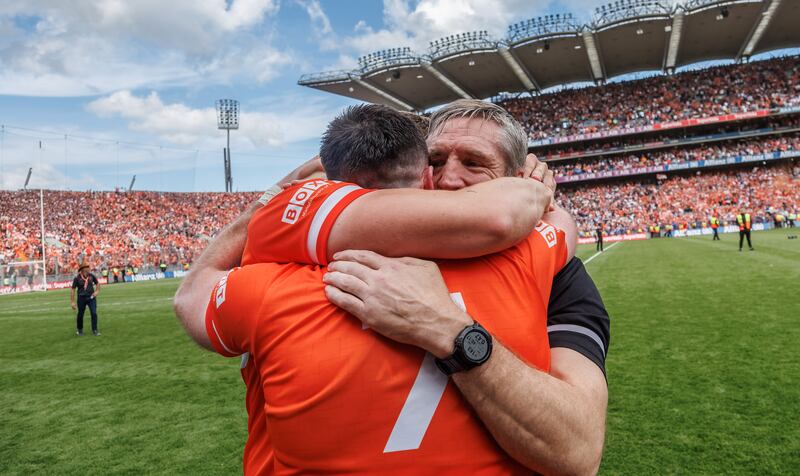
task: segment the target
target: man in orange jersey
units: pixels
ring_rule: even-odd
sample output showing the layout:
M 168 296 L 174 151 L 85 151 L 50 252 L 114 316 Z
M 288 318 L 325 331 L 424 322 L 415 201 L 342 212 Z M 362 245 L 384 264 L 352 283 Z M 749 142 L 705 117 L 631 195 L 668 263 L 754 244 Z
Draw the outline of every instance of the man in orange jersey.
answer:
M 320 254 L 319 252 L 320 250 L 313 247 L 307 246 L 310 242 L 306 239 L 307 240 L 302 240 L 306 246 L 306 251 L 311 250 L 311 251 L 306 254 L 306 257 L 313 255 L 311 254 L 315 254 L 318 259 L 321 255 L 323 260 L 326 254 Z M 293 198 L 298 198 L 298 199 L 294 201 L 304 206 L 300 208 L 303 208 L 308 205 L 308 201 L 303 198 L 302 196 L 300 197 L 296 197 L 292 195 Z M 211 325 L 209 331 L 209 332 L 214 331 L 214 335 L 213 333 L 212 336 L 216 336 L 217 338 L 221 337 L 216 333 L 216 329 L 214 326 L 214 322 L 215 321 L 211 320 Z M 506 345 L 510 345 L 512 349 L 513 347 L 513 338 L 509 337 L 506 339 L 505 335 L 503 338 Z M 294 212 L 289 211 L 290 215 L 289 215 L 285 218 L 288 218 L 291 222 L 295 217 L 299 216 L 303 216 L 300 214 L 294 214 Z M 547 465 L 536 464 L 536 462 L 534 462 L 530 465 L 533 467 L 541 468 L 545 468 L 545 469 L 549 466 Z M 228 288 L 229 284 L 225 285 L 223 285 L 219 288 L 223 290 L 221 294 L 224 296 L 226 292 L 224 290 Z M 317 202 L 317 206 L 323 207 L 326 200 L 318 200 Z M 431 441 L 435 441 L 434 437 L 428 438 L 426 435 L 426 442 Z M 560 329 L 555 329 L 555 335 L 559 335 L 561 333 Z M 315 234 L 317 241 L 319 238 L 319 233 Z M 445 347 L 447 344 L 447 339 L 443 340 Z M 323 223 L 322 227 L 323 226 L 325 221 L 323 218 L 319 223 Z M 549 293 L 549 286 L 545 291 L 545 293 Z M 299 213 L 303 212 L 303 210 L 294 210 Z M 570 466 L 565 465 L 562 467 L 566 468 L 570 468 Z M 233 279 L 234 273 L 232 273 L 230 279 Z M 421 450 L 425 449 L 424 444 L 422 445 L 424 446 L 419 449 Z M 430 289 L 435 289 L 435 286 L 431 286 Z M 330 240 L 333 240 L 334 238 L 332 234 Z M 313 188 L 320 184 L 314 184 Z M 425 268 L 425 266 L 419 266 L 419 268 Z M 293 191 L 293 193 L 298 192 L 303 192 L 301 191 Z M 308 233 L 306 233 L 305 237 L 307 238 L 308 237 Z M 478 304 L 478 308 L 475 309 L 480 309 L 480 304 Z M 224 342 L 221 338 L 220 341 L 220 345 L 223 341 Z M 528 341 L 528 345 L 530 345 L 530 338 Z M 355 204 L 359 204 L 359 201 L 356 201 Z M 218 290 L 217 296 L 221 295 L 220 294 Z M 387 443 L 387 448 L 389 448 L 388 441 Z M 452 347 L 452 341 L 449 346 Z M 564 294 L 562 291 L 559 295 Z M 603 350 L 602 346 L 602 342 L 601 345 L 601 350 Z M 520 352 L 521 355 L 524 355 L 524 353 Z M 541 253 L 539 254 L 545 255 L 545 253 Z M 442 309 L 446 309 L 446 307 L 442 307 Z M 405 405 L 403 408 L 404 412 L 405 410 Z M 557 325 L 555 326 L 550 326 L 553 327 L 558 327 Z M 490 322 L 490 325 L 497 325 L 495 324 L 491 324 Z M 401 417 L 403 414 L 403 412 L 401 412 Z M 395 423 L 400 423 L 400 419 L 399 421 Z M 602 438 L 600 444 L 602 445 Z M 541 235 L 546 237 L 546 232 L 545 235 Z M 404 425 L 400 425 L 401 428 Z M 468 306 L 470 305 L 468 301 Z M 546 347 L 544 346 L 539 346 L 542 347 Z M 394 434 L 394 431 L 391 433 Z M 578 451 L 582 451 L 580 450 L 575 450 Z M 289 250 L 290 252 L 293 250 Z M 244 285 L 240 285 L 240 287 L 242 286 Z M 502 330 L 500 333 L 502 334 Z M 530 360 L 534 360 L 536 359 L 532 359 Z M 573 274 L 575 274 L 574 271 Z M 420 375 L 422 375 L 421 372 Z M 397 426 L 394 427 L 397 428 Z M 577 326 L 572 326 L 575 327 Z M 441 345 L 441 340 L 440 343 Z M 599 363 L 598 366 L 600 365 Z M 467 372 L 470 373 L 472 372 Z M 403 433 L 402 431 L 401 434 Z
M 569 286 L 565 288 L 559 276 L 554 283 L 550 308 L 558 309 L 557 320 L 548 317 L 548 329 L 552 351 L 550 375 L 525 364 L 513 347 L 501 342 L 485 365 L 473 370 L 454 374 L 453 380 L 500 445 L 518 461 L 541 472 L 594 472 L 599 465 L 604 437 L 607 388 L 602 365 L 608 345 L 608 319 L 594 285 L 588 277 L 580 278 L 582 265 L 574 259 L 565 269 Z M 437 300 L 429 292 L 441 278 L 432 267 L 373 256 L 369 253 L 347 252 L 336 258 L 347 263 L 334 262 L 328 269 L 334 271 L 325 280 L 345 292 L 330 287 L 325 290 L 331 300 L 361 319 L 372 329 L 393 339 L 429 350 L 428 335 L 447 334 L 447 316 L 437 314 L 447 296 L 439 295 Z M 521 130 L 509 125 L 500 107 L 478 101 L 456 101 L 433 114 L 427 143 L 436 188 L 453 190 L 512 173 L 519 168 L 513 162 L 524 156 L 525 142 L 512 140 Z M 570 311 L 565 313 L 564 302 L 569 303 Z
M 537 221 L 541 213 L 531 213 L 531 208 L 537 208 L 541 210 L 548 204 L 551 192 L 547 192 L 541 184 L 532 181 L 518 182 L 511 180 L 506 183 L 487 184 L 484 186 L 463 194 L 445 193 L 435 193 L 431 192 L 431 196 L 426 196 L 427 202 L 417 202 L 420 207 L 427 207 L 420 212 L 428 211 L 433 217 L 437 217 L 441 220 L 441 213 L 446 211 L 446 207 L 437 207 L 435 203 L 447 198 L 446 205 L 450 208 L 459 203 L 450 200 L 461 196 L 460 202 L 470 207 L 472 213 L 466 214 L 456 214 L 455 219 L 466 219 L 465 225 L 460 225 L 465 233 L 471 233 L 478 238 L 464 243 L 457 243 L 457 240 L 452 240 L 454 245 L 448 248 L 451 255 L 457 252 L 475 255 L 482 253 L 478 247 L 492 246 L 497 247 L 497 238 L 504 240 L 512 239 L 509 244 L 524 237 Z M 252 369 L 253 363 L 261 360 L 256 352 L 252 352 L 243 367 L 243 376 L 248 383 L 248 393 L 247 398 L 248 404 L 250 436 L 245 449 L 245 470 L 249 473 L 256 473 L 259 469 L 268 465 L 263 462 L 272 460 L 273 455 L 269 450 L 268 438 L 273 437 L 273 432 L 262 431 L 264 438 L 259 438 L 253 430 L 260 427 L 256 422 L 262 417 L 252 410 L 257 410 L 258 404 L 258 399 L 264 397 L 251 391 L 251 383 L 257 380 Z M 200 261 L 206 261 L 213 249 L 209 247 L 198 262 L 182 287 L 182 289 L 193 289 L 199 280 L 198 272 L 205 268 Z M 524 226 L 507 227 L 498 229 L 497 223 L 514 225 L 514 220 L 504 219 L 511 216 L 508 212 L 495 210 L 495 205 L 512 210 L 517 214 L 521 216 L 520 221 L 525 222 Z M 424 144 L 418 144 L 418 167 L 417 177 L 424 175 L 421 171 L 424 167 L 425 158 L 424 151 Z M 322 290 L 321 274 L 311 283 L 319 286 L 319 296 L 325 305 L 330 306 L 325 299 Z M 209 335 L 216 336 L 216 331 L 223 332 L 225 331 L 217 328 L 213 321 L 210 321 Z M 176 300 L 176 310 L 192 303 L 192 299 L 181 304 L 180 293 Z M 228 346 L 219 346 L 220 352 L 230 354 L 226 348 L 233 350 L 235 345 L 229 343 Z M 413 368 L 411 373 L 405 372 L 405 377 L 414 377 L 419 369 L 419 363 L 417 368 Z M 229 286 L 224 286 L 222 291 L 216 294 L 224 297 Z M 332 461 L 317 461 L 324 467 L 330 466 Z M 443 231 L 457 231 L 457 228 L 449 227 L 443 227 Z M 191 326 L 186 326 L 196 339 L 200 341 L 199 336 L 192 332 Z M 523 189 L 532 190 L 537 193 L 520 193 Z M 288 244 L 298 240 L 287 239 L 281 242 Z M 300 202 L 302 197 L 295 195 L 295 203 Z M 296 216 L 286 215 L 286 219 L 290 221 Z M 235 236 L 235 233 L 227 233 L 231 230 L 225 230 L 222 235 L 230 234 Z M 330 184 L 329 191 L 333 191 L 336 184 Z M 289 426 L 302 428 L 304 425 L 293 424 Z M 322 201 L 316 201 L 315 206 L 323 205 Z M 240 289 L 244 286 L 238 283 L 235 289 Z M 374 338 L 369 333 L 369 341 L 373 342 Z M 467 251 L 467 247 L 474 247 L 474 251 Z M 228 297 L 227 303 L 236 303 Z M 323 229 L 323 233 L 327 233 L 328 225 Z M 537 352 L 547 355 L 541 348 Z M 488 232 L 480 232 L 482 226 Z M 231 279 L 239 274 L 231 273 Z M 552 183 L 552 174 L 547 176 Z M 236 311 L 236 315 L 244 315 L 243 313 Z M 481 213 L 481 206 L 487 212 Z M 252 280 L 244 279 L 245 283 Z M 487 438 L 484 434 L 484 444 Z M 442 239 L 443 244 L 448 240 Z M 310 207 L 310 203 L 303 204 Z M 282 298 L 279 302 L 286 302 Z M 252 309 L 252 305 L 245 308 Z M 242 273 L 250 268 L 245 268 Z M 281 446 L 276 443 L 276 448 Z M 282 460 L 279 456 L 278 463 Z M 311 222 L 303 222 L 304 225 Z M 402 391 L 408 392 L 408 388 Z M 303 468 L 309 469 L 308 465 Z M 392 193 L 392 197 L 397 195 Z M 492 195 L 496 195 L 493 200 Z M 504 247 L 509 245 L 499 245 Z M 493 191 L 487 194 L 489 190 Z M 231 321 L 230 317 L 227 322 Z M 512 235 L 516 235 L 515 239 Z M 469 413 L 467 409 L 465 413 Z M 256 455 L 260 455 L 260 459 Z

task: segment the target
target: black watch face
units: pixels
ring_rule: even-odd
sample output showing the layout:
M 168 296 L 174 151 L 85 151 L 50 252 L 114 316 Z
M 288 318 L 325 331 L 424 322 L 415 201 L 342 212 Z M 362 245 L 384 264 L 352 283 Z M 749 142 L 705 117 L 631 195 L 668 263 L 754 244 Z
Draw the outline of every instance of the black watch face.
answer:
M 489 344 L 488 340 L 484 334 L 478 331 L 471 331 L 464 337 L 463 344 L 464 355 L 473 362 L 480 362 L 485 359 L 489 351 Z

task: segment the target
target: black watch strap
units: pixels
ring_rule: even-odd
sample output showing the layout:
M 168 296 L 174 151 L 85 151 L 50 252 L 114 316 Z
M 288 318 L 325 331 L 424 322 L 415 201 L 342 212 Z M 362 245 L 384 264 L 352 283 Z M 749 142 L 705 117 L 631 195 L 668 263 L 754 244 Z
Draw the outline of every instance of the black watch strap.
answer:
M 452 355 L 444 359 L 436 359 L 435 362 L 440 371 L 442 371 L 446 375 L 451 375 L 454 373 L 462 371 L 467 369 L 463 365 L 459 363 L 455 357 Z
M 487 361 L 491 355 L 492 345 L 492 337 L 478 322 L 474 322 L 473 324 L 464 328 L 458 335 L 455 340 L 455 344 L 454 353 L 449 357 L 442 359 L 435 359 L 435 362 L 440 371 L 449 376 L 454 373 L 468 370 L 481 365 Z M 476 360 L 469 357 L 465 349 L 465 345 L 470 345 L 464 341 L 471 335 L 477 333 L 485 341 L 485 352 Z

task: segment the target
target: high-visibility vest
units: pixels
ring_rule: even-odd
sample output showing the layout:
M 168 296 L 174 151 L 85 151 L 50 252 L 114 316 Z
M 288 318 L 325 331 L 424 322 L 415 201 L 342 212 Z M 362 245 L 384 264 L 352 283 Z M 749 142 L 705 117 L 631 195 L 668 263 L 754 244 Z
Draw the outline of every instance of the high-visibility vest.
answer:
M 797 219 L 797 215 L 794 213 L 790 213 L 788 216 L 789 220 L 794 221 Z
M 104 268 L 101 272 L 102 276 L 104 277 L 108 277 L 108 270 Z
M 746 214 L 741 214 L 737 215 L 737 222 L 739 226 L 740 231 L 751 230 L 751 219 L 749 213 L 744 213 Z
M 7 277 L 6 276 L 3 280 L 3 284 L 6 286 L 9 286 L 10 284 L 10 279 Z
M 717 218 L 715 217 L 711 217 L 710 222 L 711 220 L 711 228 L 713 229 L 717 229 L 719 225 L 719 222 Z
M 133 274 L 138 274 L 139 272 L 139 271 L 138 267 L 134 267 L 133 270 Z

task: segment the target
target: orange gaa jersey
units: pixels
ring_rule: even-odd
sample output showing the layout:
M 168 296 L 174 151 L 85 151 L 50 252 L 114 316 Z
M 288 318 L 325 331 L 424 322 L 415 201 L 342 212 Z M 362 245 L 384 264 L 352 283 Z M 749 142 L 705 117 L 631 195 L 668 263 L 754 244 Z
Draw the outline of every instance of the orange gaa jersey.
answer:
M 255 359 L 251 357 L 250 353 L 242 353 L 241 374 L 246 386 L 245 404 L 248 416 L 248 435 L 243 454 L 243 474 L 248 475 L 271 474 L 274 463 L 274 452 L 270 440 L 266 425 L 265 405 L 261 375 L 256 365 Z
M 327 241 L 334 222 L 341 212 L 356 199 L 370 191 L 353 184 L 319 179 L 315 179 L 299 183 L 282 191 L 253 215 L 248 227 L 248 236 L 242 258 L 242 265 L 255 263 L 274 262 L 292 262 L 326 264 Z
M 248 441 L 266 441 L 274 453 L 268 456 L 244 455 L 263 459 L 245 463 L 245 468 L 262 468 L 249 474 L 337 473 L 342 474 L 529 474 L 502 451 L 451 382 L 435 366 L 432 356 L 415 347 L 396 343 L 362 327 L 361 321 L 330 304 L 324 294 L 323 267 L 295 264 L 256 264 L 234 270 L 216 286 L 209 303 L 206 320 L 207 331 L 216 350 L 227 357 L 249 352 L 260 374 L 266 425 L 249 425 L 262 435 L 251 435 Z M 564 264 L 566 253 L 562 231 L 543 223 L 529 238 L 509 250 L 477 259 L 439 262 L 440 268 L 454 300 L 499 340 L 530 364 L 547 372 L 550 354 L 546 330 L 546 305 L 553 276 Z M 319 197 L 315 206 L 298 215 L 291 233 L 282 230 L 283 239 L 308 242 L 309 228 L 326 197 Z M 292 188 L 275 197 L 262 212 L 276 217 L 293 193 Z M 287 260 L 299 258 L 286 250 L 306 252 L 303 248 L 272 242 L 282 248 Z M 270 234 L 275 227 L 262 230 L 251 225 L 249 233 Z M 323 243 L 316 256 L 326 256 Z

